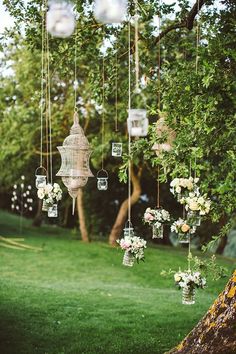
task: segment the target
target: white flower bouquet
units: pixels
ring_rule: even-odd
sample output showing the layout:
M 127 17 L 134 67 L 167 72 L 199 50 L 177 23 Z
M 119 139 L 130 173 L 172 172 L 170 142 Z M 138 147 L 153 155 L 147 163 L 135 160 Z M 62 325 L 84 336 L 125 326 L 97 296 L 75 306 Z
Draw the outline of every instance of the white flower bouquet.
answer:
M 144 222 L 152 226 L 153 228 L 153 237 L 151 238 L 163 238 L 163 226 L 165 223 L 170 221 L 170 215 L 168 211 L 162 208 L 156 209 L 147 208 L 144 214 L 144 219 L 143 217 Z
M 174 278 L 176 285 L 180 288 L 178 289 L 186 288 L 191 289 L 200 288 L 204 288 L 206 285 L 206 278 L 202 277 L 201 273 L 199 272 L 193 272 L 189 271 L 183 272 L 180 271 L 174 274 Z
M 188 220 L 185 220 L 181 218 L 177 219 L 179 220 L 174 221 L 174 222 L 171 226 L 171 231 L 176 233 L 177 235 L 178 233 L 178 238 L 180 243 L 188 243 L 189 241 L 190 234 L 194 234 L 196 231 L 196 226 L 190 224 Z
M 146 244 L 147 242 L 143 239 L 137 236 L 132 236 L 126 236 L 120 240 L 117 240 L 117 243 L 120 245 L 121 249 L 128 253 L 139 262 L 140 260 L 144 260 L 144 249 L 146 248 Z
M 207 196 L 206 194 L 202 196 L 198 193 L 189 193 L 189 196 L 185 198 L 185 204 L 186 202 L 185 208 L 188 212 L 189 210 L 193 212 L 199 213 L 200 216 L 203 216 L 209 213 L 210 211 L 211 201 Z
M 177 196 L 178 201 L 182 204 L 184 204 L 185 200 L 184 198 L 188 196 L 190 191 L 195 191 L 198 189 L 197 184 L 199 180 L 199 178 L 196 178 L 190 177 L 188 178 L 175 178 L 171 181 L 170 186 L 171 187 L 170 190 L 173 195 Z
M 55 204 L 62 199 L 62 191 L 59 185 L 60 184 L 54 183 L 53 185 L 49 183 L 48 184 L 40 186 L 40 184 L 37 193 L 39 199 L 44 200 L 46 204 L 51 206 L 54 204 Z

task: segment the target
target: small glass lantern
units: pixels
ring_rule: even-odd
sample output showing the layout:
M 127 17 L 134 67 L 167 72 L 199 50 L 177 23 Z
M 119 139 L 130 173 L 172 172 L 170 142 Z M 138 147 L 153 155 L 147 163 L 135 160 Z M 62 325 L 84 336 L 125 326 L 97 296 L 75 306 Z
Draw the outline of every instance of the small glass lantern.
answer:
M 102 169 L 99 172 L 98 170 L 97 177 L 97 189 L 100 190 L 107 190 L 108 188 L 108 172 L 106 170 Z
M 92 177 L 93 175 L 89 167 L 89 159 L 91 152 L 89 144 L 79 123 L 78 118 L 78 114 L 76 111 L 74 114 L 74 123 L 70 131 L 70 135 L 65 139 L 62 146 L 57 147 L 61 155 L 62 160 L 60 169 L 56 175 L 62 177 L 62 181 L 67 188 L 70 195 L 73 199 L 73 208 L 72 210 L 74 215 L 75 201 L 78 194 L 79 189 L 85 186 L 88 180 L 88 177 Z
M 57 204 L 52 204 L 54 205 L 49 206 L 48 211 L 48 217 L 52 218 L 57 217 L 58 217 L 58 211 L 57 206 L 58 208 Z
M 52 0 L 49 4 L 49 9 L 47 13 L 46 20 L 47 30 L 52 36 L 56 37 L 65 38 L 70 36 L 74 32 L 75 24 L 75 17 L 73 13 L 72 6 L 69 2 L 61 0 Z
M 131 236 L 129 237 L 135 236 L 134 231 L 134 229 L 131 222 L 129 221 L 127 221 L 125 225 L 125 228 L 123 229 L 124 233 L 124 237 Z
M 187 214 L 187 218 L 190 223 L 194 226 L 200 226 L 201 224 L 201 217 L 198 212 L 196 212 L 189 210 Z
M 144 109 L 131 109 L 127 112 L 129 112 L 129 115 L 127 121 L 128 133 L 131 135 L 129 136 L 138 137 L 146 136 L 148 132 L 148 126 L 147 111 Z
M 36 188 L 39 189 L 40 187 L 44 187 L 46 185 L 47 181 L 47 172 L 45 168 L 41 166 L 40 166 L 36 169 L 35 174 L 36 179 L 35 182 Z M 40 170 L 42 170 L 41 174 L 40 171 Z
M 162 143 L 156 143 L 152 146 L 152 150 L 156 151 L 155 152 L 158 157 L 163 152 L 168 152 L 172 150 L 173 148 L 173 143 L 176 137 L 176 135 L 175 131 L 168 127 L 168 126 L 165 121 L 165 116 L 162 112 L 162 114 L 156 124 L 156 135 L 158 139 L 164 138 L 163 137 L 163 136 L 167 139 Z
M 48 203 L 46 203 L 46 200 L 43 200 L 42 207 L 42 211 L 48 211 L 49 207 Z
M 100 22 L 105 23 L 119 23 L 123 21 L 127 11 L 127 0 L 95 0 L 94 13 L 95 18 Z
M 178 233 L 178 239 L 179 243 L 184 243 L 186 244 L 190 242 L 190 233 L 186 233 L 188 232 L 184 233 Z
M 122 143 L 118 143 L 114 142 L 112 144 L 112 156 L 117 157 L 121 157 L 122 155 Z

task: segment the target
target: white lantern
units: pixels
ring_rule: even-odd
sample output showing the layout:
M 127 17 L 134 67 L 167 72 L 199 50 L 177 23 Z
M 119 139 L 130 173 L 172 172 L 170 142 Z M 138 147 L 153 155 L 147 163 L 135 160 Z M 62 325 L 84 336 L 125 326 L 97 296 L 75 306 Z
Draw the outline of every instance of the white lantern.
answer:
M 35 172 L 35 178 L 36 176 L 35 184 L 37 189 L 41 188 L 39 187 L 44 187 L 46 185 L 47 181 L 47 172 L 45 168 L 41 166 L 37 168 Z
M 142 137 L 147 135 L 148 131 L 148 126 L 147 111 L 144 109 L 131 109 L 127 112 L 129 113 L 127 121 L 128 133 L 129 131 L 130 136 L 137 137 Z
M 56 37 L 65 38 L 70 36 L 74 32 L 75 26 L 75 17 L 72 9 L 72 5 L 66 1 L 58 0 L 52 0 L 49 4 L 49 9 L 47 13 L 46 20 L 47 31 L 53 36 Z
M 122 143 L 118 143 L 114 142 L 112 144 L 112 156 L 117 157 L 121 157 L 122 155 Z
M 123 21 L 127 11 L 127 0 L 95 0 L 94 11 L 94 15 L 97 20 L 103 23 L 119 23 Z
M 103 191 L 108 189 L 108 174 L 106 170 L 102 169 L 99 172 L 98 170 L 97 177 L 97 189 L 99 190 L 103 190 Z

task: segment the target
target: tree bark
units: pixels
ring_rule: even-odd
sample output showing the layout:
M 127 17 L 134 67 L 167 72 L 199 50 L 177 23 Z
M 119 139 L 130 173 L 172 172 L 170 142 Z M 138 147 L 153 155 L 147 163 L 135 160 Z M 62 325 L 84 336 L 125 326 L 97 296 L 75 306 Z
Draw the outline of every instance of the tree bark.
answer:
M 117 245 L 116 244 L 116 241 L 120 236 L 126 220 L 127 219 L 128 209 L 128 199 L 124 200 L 120 207 L 119 211 L 114 224 L 112 228 L 111 232 L 109 236 L 109 244 L 113 246 Z M 136 175 L 132 166 L 131 168 L 131 179 L 133 190 L 132 189 L 131 201 L 131 205 L 133 205 L 138 201 L 141 194 L 141 186 L 140 181 L 142 172 L 142 168 L 140 166 Z
M 37 212 L 33 221 L 32 225 L 35 227 L 40 227 L 42 223 L 42 202 L 44 202 L 40 199 L 38 199 Z
M 166 354 L 236 354 L 236 269 L 231 278 L 227 284 L 223 292 L 218 297 L 203 318 L 197 325 L 178 346 Z
M 86 225 L 86 221 L 85 216 L 83 202 L 83 191 L 80 187 L 77 198 L 77 205 L 79 221 L 79 225 L 81 234 L 82 241 L 87 242 L 89 242 L 89 238 L 87 229 Z

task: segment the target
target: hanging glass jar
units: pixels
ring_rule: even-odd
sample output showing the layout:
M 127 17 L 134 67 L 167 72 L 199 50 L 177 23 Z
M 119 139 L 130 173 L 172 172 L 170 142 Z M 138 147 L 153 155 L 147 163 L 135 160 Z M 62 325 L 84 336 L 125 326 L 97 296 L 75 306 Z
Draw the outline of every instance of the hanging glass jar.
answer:
M 193 288 L 187 287 L 183 287 L 182 290 L 182 304 L 186 305 L 190 305 L 195 304 L 195 289 Z
M 187 214 L 187 218 L 191 225 L 196 226 L 200 226 L 201 224 L 201 217 L 198 212 L 193 211 L 189 210 Z
M 125 17 L 127 10 L 127 0 L 95 0 L 94 11 L 94 15 L 96 19 L 100 22 L 105 23 L 119 23 L 123 21 Z
M 122 155 L 122 143 L 120 143 L 112 142 L 112 156 L 117 157 L 121 157 Z
M 125 225 L 125 228 L 123 229 L 124 233 L 124 237 L 129 236 L 131 237 L 135 235 L 134 233 L 134 229 L 131 222 L 129 221 L 127 221 Z
M 43 199 L 42 207 L 42 211 L 48 211 L 49 207 L 49 204 L 45 201 L 47 200 Z
M 58 216 L 58 208 L 57 204 L 52 204 L 54 205 L 49 206 L 48 211 L 48 217 L 53 218 Z
M 35 185 L 38 190 L 41 186 L 41 188 L 46 186 L 47 180 L 47 171 L 44 167 L 40 166 L 35 170 L 35 178 L 36 176 Z
M 46 20 L 47 31 L 53 36 L 56 37 L 65 38 L 71 36 L 74 31 L 75 27 L 75 17 L 72 9 L 72 5 L 69 2 L 61 0 L 51 0 L 49 3 L 49 9 L 47 13 Z
M 148 126 L 147 111 L 144 109 L 130 109 L 127 121 L 128 132 L 131 136 L 135 137 L 139 137 L 146 136 L 148 132 Z
M 133 254 L 129 251 L 125 251 L 123 258 L 123 260 L 122 264 L 125 266 L 131 267 L 133 266 L 135 262 L 135 258 Z
M 156 238 L 163 239 L 164 235 L 164 226 L 162 223 L 161 226 L 158 227 L 154 224 L 152 227 L 152 232 L 153 230 L 152 237 L 154 239 Z
M 189 243 L 190 241 L 190 233 L 186 232 L 187 233 L 178 233 L 178 239 L 179 243 Z
M 103 191 L 108 189 L 108 172 L 106 170 L 102 169 L 97 172 L 97 189 L 99 190 L 103 190 Z

